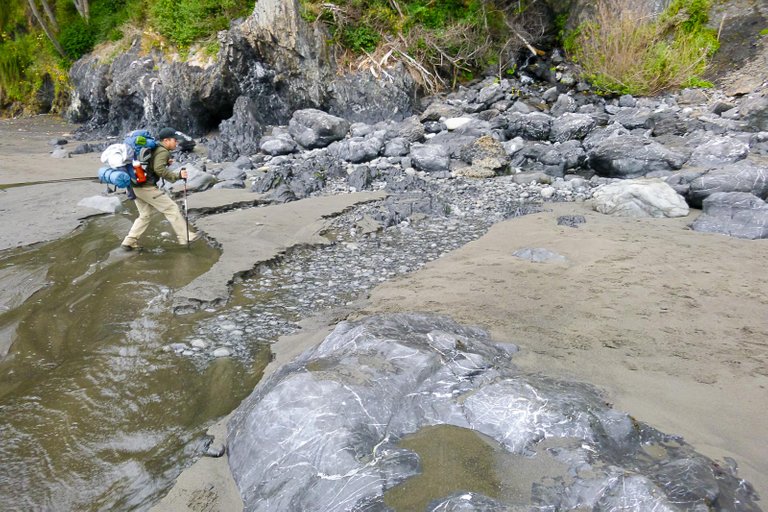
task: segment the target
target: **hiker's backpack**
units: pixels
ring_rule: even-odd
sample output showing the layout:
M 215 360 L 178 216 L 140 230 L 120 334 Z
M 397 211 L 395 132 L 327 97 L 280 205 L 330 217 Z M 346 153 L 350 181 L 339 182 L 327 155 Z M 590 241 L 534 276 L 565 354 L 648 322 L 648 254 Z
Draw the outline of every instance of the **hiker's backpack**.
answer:
M 101 162 L 107 165 L 99 169 L 98 174 L 100 182 L 113 185 L 119 188 L 129 188 L 131 184 L 136 182 L 136 177 L 132 167 L 133 153 L 133 148 L 123 143 L 117 143 L 109 146 L 101 153 Z
M 134 130 L 128 134 L 124 140 L 125 144 L 133 149 L 133 159 L 132 163 L 136 177 L 136 183 L 144 183 L 146 180 L 146 174 L 150 162 L 152 150 L 158 146 L 158 142 L 153 138 L 148 130 Z

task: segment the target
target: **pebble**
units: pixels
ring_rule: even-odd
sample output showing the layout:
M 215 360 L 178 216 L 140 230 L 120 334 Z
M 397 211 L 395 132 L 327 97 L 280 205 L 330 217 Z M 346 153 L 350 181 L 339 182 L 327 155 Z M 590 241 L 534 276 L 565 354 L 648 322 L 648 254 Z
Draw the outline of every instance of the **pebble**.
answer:
M 232 356 L 246 358 L 251 354 L 253 345 L 274 342 L 278 337 L 298 331 L 298 321 L 321 311 L 350 304 L 381 283 L 421 268 L 427 263 L 484 235 L 493 224 L 511 217 L 539 210 L 544 196 L 549 196 L 554 200 L 573 200 L 578 198 L 555 194 L 556 189 L 570 190 L 572 185 L 559 179 L 551 185 L 532 183 L 520 186 L 505 176 L 491 179 L 468 179 L 462 178 L 430 180 L 429 199 L 450 205 L 450 211 L 443 215 L 435 214 L 430 216 L 413 214 L 391 226 L 369 234 L 351 229 L 365 219 L 383 219 L 388 213 L 386 201 L 362 204 L 332 220 L 330 229 L 339 235 L 335 244 L 313 247 L 302 247 L 292 250 L 277 262 L 263 265 L 250 277 L 238 284 L 247 304 L 219 312 L 214 321 L 200 323 L 188 342 L 192 346 L 203 340 L 218 349 L 211 351 L 197 352 L 194 357 L 203 358 Z M 582 199 L 591 196 L 591 190 L 599 184 L 575 180 L 575 185 L 583 185 Z M 348 191 L 345 181 L 329 182 L 326 190 Z
M 213 357 L 217 357 L 218 358 L 223 357 L 227 357 L 231 355 L 231 351 L 229 349 L 221 347 L 216 349 L 212 352 Z

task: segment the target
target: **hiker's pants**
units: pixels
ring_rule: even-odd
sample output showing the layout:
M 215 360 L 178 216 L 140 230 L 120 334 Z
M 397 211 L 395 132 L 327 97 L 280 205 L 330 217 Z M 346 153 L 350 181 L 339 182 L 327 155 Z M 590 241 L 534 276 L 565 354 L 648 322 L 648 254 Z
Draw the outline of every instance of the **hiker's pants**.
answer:
M 179 244 L 186 244 L 188 239 L 193 240 L 196 235 L 193 231 L 187 232 L 186 222 L 178 206 L 165 192 L 154 186 L 146 187 L 137 187 L 133 189 L 136 197 L 135 202 L 139 215 L 128 234 L 123 241 L 121 245 L 136 246 L 139 238 L 145 231 L 149 225 L 152 208 L 162 213 L 170 223 L 177 236 Z

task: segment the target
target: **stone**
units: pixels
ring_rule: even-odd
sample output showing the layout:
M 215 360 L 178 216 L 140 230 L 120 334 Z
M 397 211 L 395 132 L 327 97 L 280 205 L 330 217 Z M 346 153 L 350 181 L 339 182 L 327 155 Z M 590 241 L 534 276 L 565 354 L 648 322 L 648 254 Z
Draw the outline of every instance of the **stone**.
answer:
M 283 136 L 266 136 L 261 139 L 260 144 L 260 150 L 265 153 L 274 156 L 290 154 L 296 152 L 298 148 L 296 142 L 287 135 Z
M 637 106 L 637 101 L 632 95 L 626 94 L 619 97 L 618 103 L 620 107 L 629 107 L 631 108 Z
M 433 102 L 424 111 L 419 118 L 422 123 L 429 121 L 438 121 L 444 118 L 448 118 L 461 117 L 462 113 L 461 109 L 452 105 L 438 102 Z
M 745 122 L 750 131 L 768 131 L 768 94 L 764 92 L 751 94 L 742 99 L 739 106 L 739 113 L 741 117 Z
M 245 184 L 244 180 L 226 180 L 224 181 L 219 181 L 211 188 L 216 189 L 245 189 Z
M 69 150 L 62 148 L 55 148 L 51 153 L 51 157 L 53 158 L 64 159 L 71 158 L 71 155 Z
M 220 171 L 218 175 L 216 176 L 219 181 L 242 180 L 246 177 L 247 174 L 245 170 L 234 165 L 229 165 L 229 166 Z
M 378 157 L 383 146 L 383 139 L 374 136 L 365 138 L 361 137 L 355 137 L 343 140 L 333 144 L 333 153 L 343 160 L 352 163 L 360 163 L 370 161 Z
M 512 252 L 513 256 L 533 262 L 540 263 L 549 262 L 564 263 L 568 260 L 563 256 L 550 250 L 543 248 L 524 248 Z
M 680 169 L 686 160 L 685 156 L 649 139 L 632 135 L 612 137 L 599 143 L 587 153 L 588 165 L 601 176 L 623 178 L 635 178 L 657 171 L 669 171 Z
M 512 457 L 544 458 L 543 439 L 556 441 L 558 464 L 529 477 L 524 487 L 532 490 L 531 503 L 542 509 L 561 510 L 621 508 L 620 503 L 641 503 L 649 510 L 674 510 L 680 500 L 679 488 L 685 490 L 686 503 L 705 503 L 712 494 L 711 461 L 678 438 L 674 450 L 664 450 L 669 436 L 609 406 L 593 386 L 561 381 L 519 370 L 512 363 L 517 346 L 493 341 L 485 331 L 457 324 L 449 318 L 423 314 L 389 314 L 341 323 L 320 343 L 260 382 L 228 420 L 227 452 L 231 471 L 246 510 L 253 512 L 284 510 L 385 510 L 384 493 L 421 472 L 420 457 L 399 443 L 405 435 L 434 433 L 436 429 L 458 429 L 482 435 L 491 448 Z M 517 495 L 502 487 L 497 500 L 451 489 L 428 505 L 429 511 L 510 510 L 520 508 Z M 755 507 L 752 495 L 737 491 L 745 484 L 730 472 L 718 472 L 719 506 L 726 510 Z M 444 449 L 434 437 L 430 449 Z M 657 458 L 646 457 L 649 451 L 662 454 Z M 710 468 L 707 474 L 698 468 Z
M 245 170 L 249 170 L 253 169 L 253 162 L 249 156 L 242 155 L 236 159 L 233 165 L 237 168 Z
M 49 145 L 54 146 L 62 146 L 68 144 L 68 140 L 62 137 L 58 137 L 53 139 L 49 140 Z
M 557 99 L 555 103 L 550 110 L 550 115 L 557 118 L 561 116 L 566 113 L 572 113 L 576 111 L 577 105 L 575 100 L 570 96 L 566 94 L 560 94 Z
M 513 112 L 507 116 L 507 124 L 504 130 L 505 138 L 510 139 L 519 136 L 527 140 L 549 140 L 552 123 L 552 117 L 546 114 L 539 112 L 533 112 L 529 114 L 521 114 L 517 112 Z
M 349 130 L 349 122 L 341 118 L 337 117 L 316 109 L 305 109 L 294 112 L 289 124 L 289 133 L 298 144 L 307 149 L 320 148 L 325 147 L 335 141 L 343 139 Z
M 474 168 L 481 168 L 490 171 L 492 175 L 499 171 L 503 171 L 510 164 L 510 159 L 503 145 L 498 141 L 487 135 L 475 140 L 470 144 L 463 147 L 460 152 L 460 159 Z
M 195 339 L 190 342 L 190 346 L 194 348 L 201 349 L 203 349 L 207 348 L 208 344 L 205 340 L 199 339 Z
M 404 137 L 398 137 L 388 140 L 384 147 L 383 156 L 390 157 L 404 156 L 410 153 L 410 143 L 408 139 Z
M 746 158 L 749 153 L 749 144 L 730 137 L 714 136 L 712 138 L 696 145 L 687 164 L 693 166 L 713 166 L 733 163 Z
M 578 228 L 578 225 L 586 223 L 586 218 L 581 215 L 565 215 L 557 217 L 557 225 L 563 225 L 574 228 Z
M 690 226 L 696 231 L 704 232 L 719 233 L 734 237 L 748 239 L 763 239 L 768 238 L 768 204 L 763 200 L 752 194 L 744 192 L 715 192 L 703 200 L 703 213 Z
M 367 166 L 360 166 L 348 175 L 347 182 L 349 186 L 357 191 L 367 190 L 370 186 L 373 180 L 373 177 L 370 168 Z
M 601 186 L 594 190 L 592 196 L 592 205 L 595 210 L 604 214 L 622 217 L 650 217 L 654 218 L 669 217 L 683 217 L 688 215 L 689 208 L 684 198 L 677 193 L 669 184 L 659 179 L 635 179 L 633 180 L 624 180 Z
M 445 146 L 437 144 L 423 145 L 412 145 L 410 155 L 413 167 L 418 170 L 430 173 L 439 172 L 446 172 L 450 170 L 450 154 L 448 150 Z
M 564 113 L 552 124 L 549 138 L 553 142 L 565 142 L 571 140 L 582 139 L 595 127 L 596 123 L 593 117 L 587 114 Z
M 700 89 L 694 89 L 688 88 L 681 91 L 678 95 L 677 99 L 678 103 L 682 105 L 691 104 L 702 104 L 707 102 L 708 100 L 706 93 Z
M 88 143 L 81 143 L 74 148 L 71 152 L 72 155 L 85 154 L 98 151 L 98 149 L 92 145 Z
M 456 130 L 463 127 L 472 121 L 472 118 L 464 117 L 457 117 L 453 118 L 449 118 L 442 121 L 446 129 L 450 131 Z
M 416 84 L 411 75 L 404 66 L 398 65 L 387 69 L 386 77 L 376 76 L 369 72 L 355 73 L 344 73 L 333 80 L 328 88 L 329 98 L 327 104 L 329 114 L 354 122 L 373 124 L 380 121 L 401 120 L 412 115 L 416 93 Z
M 705 198 L 717 192 L 743 192 L 750 193 L 762 199 L 768 197 L 768 166 L 763 166 L 749 160 L 743 160 L 736 163 L 717 167 L 698 174 L 689 181 L 687 197 L 690 204 L 695 207 L 701 206 Z
M 231 355 L 231 351 L 228 348 L 222 347 L 216 349 L 212 352 L 212 356 L 218 358 L 223 357 L 227 357 Z
M 120 198 L 114 195 L 106 196 L 98 195 L 84 198 L 78 202 L 78 206 L 93 209 L 105 213 L 117 213 L 123 211 L 124 207 Z

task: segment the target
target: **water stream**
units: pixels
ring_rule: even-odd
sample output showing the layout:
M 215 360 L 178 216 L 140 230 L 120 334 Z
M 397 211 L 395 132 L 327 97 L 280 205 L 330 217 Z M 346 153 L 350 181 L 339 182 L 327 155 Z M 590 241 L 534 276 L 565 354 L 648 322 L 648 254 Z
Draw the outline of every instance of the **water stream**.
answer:
M 182 286 L 211 266 L 219 252 L 200 243 L 188 251 L 167 241 L 156 231 L 147 232 L 154 250 L 136 254 L 115 251 L 128 220 L 124 215 L 93 220 L 71 236 L 51 243 L 0 253 L 0 276 L 22 276 L 16 296 L 4 290 L 4 306 L 0 311 L 0 334 L 14 342 L 7 357 L 0 362 L 0 459 L 0 502 L 5 510 L 127 510 L 147 508 L 203 447 L 205 427 L 213 420 L 231 411 L 258 381 L 271 353 L 266 345 L 251 345 L 249 358 L 221 358 L 202 366 L 162 348 L 188 332 L 206 315 L 172 316 L 168 302 L 170 290 Z
M 271 356 L 269 342 L 296 329 L 295 321 L 329 307 L 343 304 L 391 277 L 411 271 L 483 234 L 493 221 L 484 214 L 473 218 L 440 217 L 414 225 L 405 222 L 382 233 L 357 236 L 344 232 L 363 213 L 352 210 L 338 219 L 337 243 L 325 247 L 296 249 L 279 261 L 262 267 L 235 288 L 229 306 L 177 317 L 171 313 L 171 294 L 211 267 L 220 253 L 202 243 L 185 250 L 166 238 L 160 218 L 154 221 L 143 240 L 147 249 L 138 254 L 115 250 L 130 224 L 130 216 L 118 215 L 93 219 L 71 235 L 57 241 L 0 253 L 0 282 L 4 288 L 0 310 L 0 347 L 12 343 L 9 354 L 0 362 L 0 458 L 0 503 L 13 504 L 9 510 L 144 510 L 165 493 L 180 471 L 204 451 L 207 425 L 231 411 L 253 390 Z M 210 355 L 215 347 L 227 348 L 233 357 L 215 358 Z

